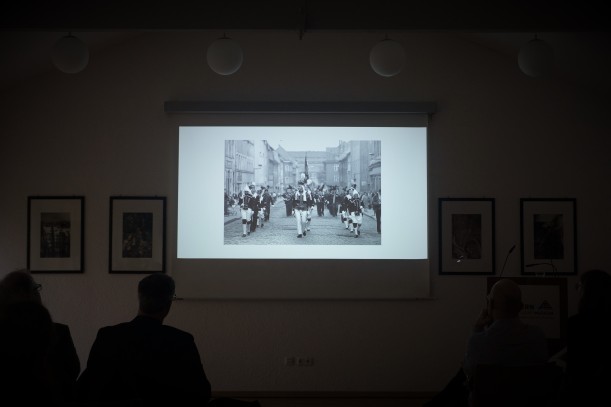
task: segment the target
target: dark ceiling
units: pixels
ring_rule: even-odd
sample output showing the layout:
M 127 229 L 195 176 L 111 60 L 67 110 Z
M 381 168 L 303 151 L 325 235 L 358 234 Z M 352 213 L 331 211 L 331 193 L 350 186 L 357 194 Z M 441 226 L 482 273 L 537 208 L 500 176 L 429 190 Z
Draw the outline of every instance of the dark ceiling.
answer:
M 607 27 L 608 13 L 604 9 L 604 2 L 582 1 L 575 3 L 536 0 L 448 2 L 430 0 L 366 1 L 324 0 L 201 0 L 197 2 L 181 0 L 150 0 L 146 2 L 107 0 L 34 1 L 24 0 L 4 4 L 0 17 L 0 91 L 51 69 L 50 50 L 57 40 L 69 32 L 74 32 L 94 53 L 145 32 L 171 30 L 205 30 L 226 31 L 249 30 L 277 30 L 298 32 L 300 37 L 309 32 L 324 31 L 366 31 L 391 33 L 396 31 L 456 33 L 463 39 L 503 54 L 511 64 L 515 64 L 519 48 L 536 34 L 549 43 L 556 51 L 557 77 L 573 81 L 605 94 L 611 91 L 611 32 Z
M 604 1 L 590 4 L 583 1 L 577 5 L 573 2 L 555 2 L 535 0 L 450 2 L 405 0 L 401 1 L 289 0 L 254 0 L 244 1 L 202 0 L 198 2 L 181 0 L 137 2 L 109 0 L 28 2 L 26 1 L 6 3 L 0 17 L 0 26 L 6 30 L 46 30 L 77 31 L 96 30 L 231 29 L 375 30 L 440 30 L 488 32 L 598 31 L 605 30 L 607 15 L 603 10 Z

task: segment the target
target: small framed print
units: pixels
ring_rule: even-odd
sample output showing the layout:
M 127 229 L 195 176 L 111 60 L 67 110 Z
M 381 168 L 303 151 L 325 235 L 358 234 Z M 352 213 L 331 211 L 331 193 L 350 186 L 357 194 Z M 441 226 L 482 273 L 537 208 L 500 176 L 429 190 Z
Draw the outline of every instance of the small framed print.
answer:
M 166 197 L 134 197 L 110 196 L 110 228 L 109 273 L 144 273 L 165 272 L 165 252 L 166 240 L 165 236 L 166 220 Z
M 526 275 L 552 276 L 577 274 L 576 211 L 576 200 L 572 198 L 522 198 L 520 211 L 521 227 L 521 274 Z
M 82 273 L 84 269 L 84 196 L 59 196 L 55 197 L 49 196 L 29 196 L 28 201 L 27 266 L 31 273 Z
M 478 198 L 474 199 L 452 198 L 439 198 L 439 275 L 470 275 L 474 274 L 489 275 L 495 274 L 495 202 L 493 198 Z

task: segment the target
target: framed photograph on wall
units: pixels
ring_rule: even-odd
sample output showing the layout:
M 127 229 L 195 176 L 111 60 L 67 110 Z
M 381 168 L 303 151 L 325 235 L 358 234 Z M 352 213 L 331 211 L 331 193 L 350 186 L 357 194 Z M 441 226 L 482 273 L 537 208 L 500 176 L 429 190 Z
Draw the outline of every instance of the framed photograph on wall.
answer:
M 576 212 L 576 200 L 572 198 L 522 198 L 520 211 L 521 227 L 521 271 L 523 275 L 573 275 L 577 273 Z
M 109 273 L 144 273 L 165 272 L 165 262 L 166 240 L 165 234 L 166 224 L 166 197 L 140 197 L 110 196 L 110 218 Z
M 80 196 L 28 196 L 27 268 L 33 273 L 82 273 L 84 269 L 84 197 Z
M 474 274 L 491 275 L 495 274 L 495 198 L 439 198 L 439 274 L 444 275 L 469 275 Z

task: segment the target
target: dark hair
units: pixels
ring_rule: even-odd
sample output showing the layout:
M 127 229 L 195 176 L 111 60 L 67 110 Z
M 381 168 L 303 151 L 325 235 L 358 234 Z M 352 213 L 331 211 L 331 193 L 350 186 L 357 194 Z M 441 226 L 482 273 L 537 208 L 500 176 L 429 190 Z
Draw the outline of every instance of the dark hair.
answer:
M 35 281 L 27 270 L 18 270 L 8 273 L 0 282 L 0 305 L 13 303 L 23 301 L 31 301 L 40 302 L 40 298 L 35 291 Z
M 582 294 L 579 300 L 578 311 L 581 314 L 611 314 L 611 275 L 603 270 L 592 269 L 587 271 L 580 275 L 580 281 L 582 289 Z
M 173 278 L 163 273 L 154 273 L 142 279 L 138 285 L 138 293 L 140 310 L 145 313 L 150 314 L 154 314 L 162 311 L 165 309 L 170 307 L 175 291 L 175 284 Z

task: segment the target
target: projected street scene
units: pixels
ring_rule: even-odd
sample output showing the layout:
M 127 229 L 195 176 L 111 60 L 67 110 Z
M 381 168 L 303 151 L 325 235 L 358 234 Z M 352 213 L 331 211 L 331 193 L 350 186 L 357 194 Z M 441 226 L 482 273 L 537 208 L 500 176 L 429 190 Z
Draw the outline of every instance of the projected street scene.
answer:
M 344 260 L 371 259 L 419 261 L 428 257 L 427 238 L 427 178 L 426 127 L 346 126 L 244 126 L 180 126 L 179 135 L 177 234 L 177 257 L 198 265 L 204 259 L 315 259 Z M 382 216 L 381 192 L 384 188 L 384 220 Z
M 178 185 L 175 270 L 178 286 L 185 297 L 218 299 L 279 298 L 402 298 L 428 295 L 429 270 L 428 251 L 427 130 L 425 125 L 415 127 L 411 117 L 395 116 L 300 114 L 228 116 L 213 125 L 180 125 L 178 141 Z M 338 197 L 354 184 L 360 199 L 367 193 L 356 229 L 342 222 Z M 260 198 L 258 215 L 248 204 L 243 224 L 240 199 L 248 194 L 248 201 Z M 312 195 L 323 193 L 320 217 L 318 202 L 308 204 L 307 188 Z M 373 192 L 384 190 L 384 219 L 381 219 L 381 197 L 375 205 Z M 287 211 L 284 195 L 288 190 L 289 203 Z M 258 222 L 254 233 L 250 230 L 254 219 Z
M 273 136 L 256 140 L 235 139 L 224 141 L 224 245 L 351 245 L 381 245 L 381 152 L 382 142 L 378 140 L 355 140 L 345 141 L 323 137 L 308 138 Z

